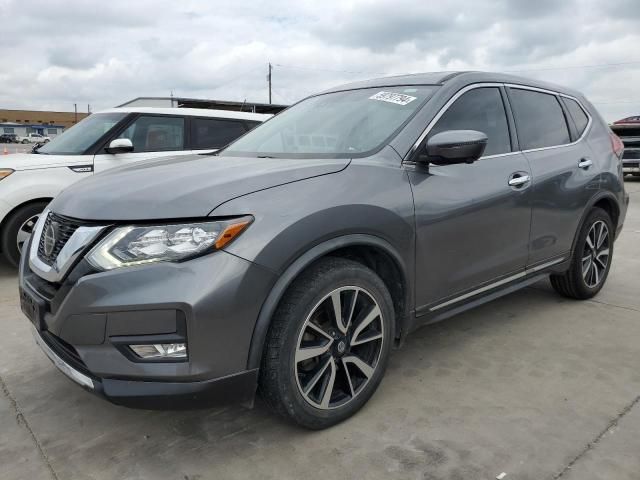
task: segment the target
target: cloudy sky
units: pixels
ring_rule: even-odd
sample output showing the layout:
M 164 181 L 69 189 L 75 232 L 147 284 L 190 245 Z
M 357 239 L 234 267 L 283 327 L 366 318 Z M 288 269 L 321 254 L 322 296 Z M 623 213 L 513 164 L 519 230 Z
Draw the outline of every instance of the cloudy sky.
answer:
M 332 0 L 205 1 L 173 0 L 0 0 L 0 108 L 71 109 L 76 102 L 83 111 L 89 102 L 94 110 L 109 107 L 138 96 L 178 96 L 267 102 L 267 62 L 273 63 L 273 103 L 291 103 L 315 91 L 350 81 L 387 75 L 428 71 L 472 69 L 513 72 L 571 86 L 586 93 L 609 121 L 640 112 L 640 0 L 388 0 L 366 1 Z

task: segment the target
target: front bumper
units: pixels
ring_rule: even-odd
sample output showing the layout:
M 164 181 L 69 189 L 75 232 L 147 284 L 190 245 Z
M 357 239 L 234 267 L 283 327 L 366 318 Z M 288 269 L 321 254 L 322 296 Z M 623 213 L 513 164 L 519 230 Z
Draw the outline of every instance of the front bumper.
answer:
M 25 254 L 20 264 L 20 288 L 37 301 L 41 311 L 35 324 L 35 338 L 41 349 L 62 372 L 84 388 L 106 398 L 114 403 L 141 408 L 171 408 L 200 407 L 223 401 L 247 401 L 254 395 L 257 382 L 257 370 L 247 370 L 247 361 L 254 325 L 263 302 L 275 280 L 275 275 L 263 268 L 225 252 L 221 251 L 182 263 L 162 263 L 103 272 L 92 272 L 86 262 L 81 261 L 61 284 L 55 285 L 44 281 L 30 270 Z M 131 354 L 125 344 L 147 343 L 149 339 L 158 339 L 158 343 L 175 337 L 184 338 L 188 346 L 188 359 L 180 361 L 144 361 Z
M 231 400 L 238 402 L 251 401 L 257 384 L 258 370 L 250 370 L 212 380 L 188 382 L 168 382 L 124 380 L 92 377 L 90 373 L 74 365 L 72 360 L 66 357 L 62 350 L 58 350 L 51 338 L 47 339 L 34 328 L 33 335 L 36 343 L 56 367 L 70 379 L 85 389 L 106 399 L 115 404 L 146 409 L 167 409 L 208 407 L 214 404 L 225 403 Z

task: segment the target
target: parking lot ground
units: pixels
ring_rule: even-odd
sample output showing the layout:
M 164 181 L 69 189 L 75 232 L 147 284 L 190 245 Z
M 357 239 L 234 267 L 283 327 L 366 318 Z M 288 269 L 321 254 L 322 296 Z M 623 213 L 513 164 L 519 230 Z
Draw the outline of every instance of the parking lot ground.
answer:
M 30 153 L 33 147 L 33 144 L 22 144 L 10 143 L 8 144 L 0 144 L 0 156 L 4 154 L 6 148 L 7 155 L 19 153 Z
M 29 325 L 18 309 L 15 272 L 0 269 L 0 479 L 217 479 L 240 478 L 281 479 L 493 479 L 504 471 L 506 480 L 577 479 L 637 479 L 640 475 L 640 250 L 640 181 L 631 179 L 625 184 L 632 197 L 624 232 L 616 244 L 612 271 L 604 290 L 592 301 L 577 302 L 555 295 L 546 281 L 448 320 L 419 330 L 393 356 L 386 376 L 374 398 L 352 419 L 320 433 L 301 430 L 271 415 L 259 401 L 252 411 L 236 406 L 181 412 L 141 411 L 114 406 L 80 389 L 55 369 L 33 343 Z

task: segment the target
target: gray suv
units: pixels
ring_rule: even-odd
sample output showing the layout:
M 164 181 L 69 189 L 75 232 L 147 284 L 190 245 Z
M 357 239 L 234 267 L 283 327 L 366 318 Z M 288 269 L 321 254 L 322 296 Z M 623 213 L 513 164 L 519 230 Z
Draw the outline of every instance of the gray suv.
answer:
M 446 318 L 550 276 L 553 287 L 564 297 L 588 299 L 602 289 L 611 265 L 615 238 L 622 228 L 628 200 L 622 179 L 621 149 L 597 111 L 581 94 L 553 85 L 500 74 L 463 72 L 422 74 L 372 80 L 335 88 L 301 101 L 231 144 L 217 155 L 147 161 L 109 171 L 72 185 L 53 201 L 38 222 L 20 265 L 21 308 L 34 325 L 34 338 L 51 360 L 75 382 L 115 403 L 145 408 L 207 405 L 219 401 L 251 402 L 257 390 L 274 411 L 308 428 L 325 428 L 350 416 L 366 403 L 381 381 L 392 348 L 417 327 Z

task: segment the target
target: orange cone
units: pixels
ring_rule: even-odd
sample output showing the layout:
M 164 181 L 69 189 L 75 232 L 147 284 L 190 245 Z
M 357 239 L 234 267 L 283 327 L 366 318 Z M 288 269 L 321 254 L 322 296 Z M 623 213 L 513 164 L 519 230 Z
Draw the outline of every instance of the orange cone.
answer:
M 3 155 L 8 155 L 9 153 L 7 148 L 5 144 L 3 151 Z

